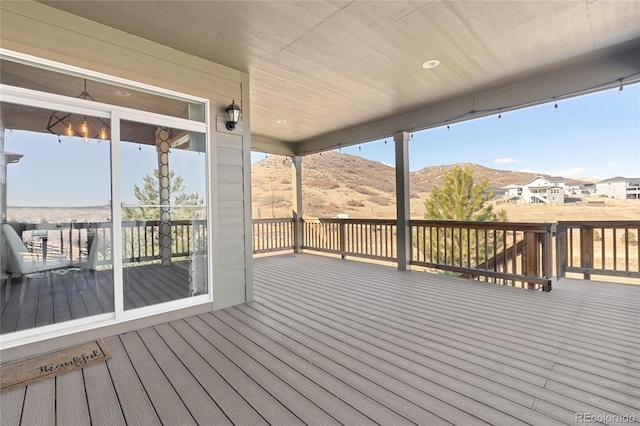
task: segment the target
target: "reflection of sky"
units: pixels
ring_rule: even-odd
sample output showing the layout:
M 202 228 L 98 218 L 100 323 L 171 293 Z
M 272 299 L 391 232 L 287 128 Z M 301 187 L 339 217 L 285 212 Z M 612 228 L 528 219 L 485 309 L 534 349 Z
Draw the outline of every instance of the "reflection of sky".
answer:
M 51 134 L 6 130 L 5 135 L 5 151 L 23 155 L 19 162 L 7 166 L 7 206 L 69 207 L 74 206 L 103 206 L 111 201 L 110 166 L 110 141 L 91 140 L 86 144 L 82 138 L 61 136 L 62 143 L 58 143 L 58 137 Z M 129 205 L 138 203 L 133 194 L 133 184 L 143 187 L 143 176 L 152 174 L 158 166 L 155 146 L 121 143 L 121 185 L 123 189 L 122 200 Z M 170 155 L 169 165 L 176 175 L 183 176 L 187 193 L 197 192 L 203 199 L 205 195 L 205 154 L 172 148 Z

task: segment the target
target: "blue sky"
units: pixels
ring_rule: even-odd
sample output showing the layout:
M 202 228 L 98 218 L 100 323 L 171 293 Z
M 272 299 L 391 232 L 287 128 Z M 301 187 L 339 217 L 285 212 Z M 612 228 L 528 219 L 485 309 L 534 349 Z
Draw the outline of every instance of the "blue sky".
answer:
M 446 126 L 414 133 L 410 143 L 410 170 L 415 171 L 430 166 L 466 162 L 470 162 L 493 168 L 516 171 L 529 171 L 566 177 L 605 178 L 617 176 L 640 177 L 640 84 L 626 86 L 620 95 L 617 88 L 558 102 L 558 109 L 551 103 L 505 113 L 498 120 L 497 115 L 450 125 L 450 131 Z M 343 152 L 392 165 L 394 164 L 394 149 L 391 137 L 387 139 L 388 143 L 377 141 L 342 149 Z M 252 162 L 258 161 L 266 156 L 260 153 L 253 153 Z
M 561 101 L 556 111 L 552 103 L 506 113 L 498 120 L 497 115 L 451 125 L 450 131 L 443 127 L 415 133 L 410 143 L 410 170 L 415 171 L 428 166 L 466 162 L 473 162 L 488 167 L 519 171 L 531 171 L 567 177 L 604 178 L 617 176 L 640 177 L 640 84 L 625 87 L 621 95 L 616 89 Z M 8 206 L 105 205 L 110 199 L 109 163 L 109 143 L 92 140 L 85 144 L 81 138 L 62 137 L 59 144 L 57 136 L 8 130 L 5 134 L 5 150 L 25 155 L 18 164 L 8 166 Z M 122 145 L 122 176 L 123 200 L 128 204 L 136 203 L 132 190 L 134 184 L 143 185 L 142 177 L 157 168 L 155 147 L 126 143 Z M 171 169 L 186 179 L 189 191 L 205 195 L 204 168 L 205 155 L 172 149 Z M 391 139 L 379 141 L 342 149 L 344 152 L 392 165 L 394 161 L 394 147 Z M 264 154 L 253 153 L 252 161 L 264 158 Z

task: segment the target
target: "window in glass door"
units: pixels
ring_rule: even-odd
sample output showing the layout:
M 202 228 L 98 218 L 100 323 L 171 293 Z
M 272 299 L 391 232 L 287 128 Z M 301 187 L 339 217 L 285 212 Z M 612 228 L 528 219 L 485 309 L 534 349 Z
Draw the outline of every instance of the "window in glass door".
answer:
M 121 180 L 122 218 L 122 238 L 124 309 L 128 310 L 208 293 L 207 268 L 207 227 L 206 168 L 205 137 L 204 133 L 186 131 L 179 129 L 121 120 Z
M 111 160 L 110 123 L 108 119 L 45 109 L 1 102 L 2 134 L 0 149 L 2 153 L 1 206 L 2 228 L 0 234 L 0 273 L 3 278 L 0 293 L 0 327 L 3 334 L 100 314 L 114 312 L 113 270 L 112 261 Z M 46 130 L 53 116 L 61 119 L 54 131 Z

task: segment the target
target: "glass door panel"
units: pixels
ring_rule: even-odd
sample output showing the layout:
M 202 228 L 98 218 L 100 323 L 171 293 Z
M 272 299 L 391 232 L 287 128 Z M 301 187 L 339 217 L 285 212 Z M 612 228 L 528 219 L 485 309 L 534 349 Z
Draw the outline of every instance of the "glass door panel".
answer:
M 121 166 L 122 237 L 124 309 L 128 310 L 208 293 L 207 270 L 206 169 L 205 134 L 123 120 L 121 124 Z
M 3 334 L 114 311 L 113 268 L 111 253 L 112 218 L 111 203 L 111 186 L 110 121 L 106 119 L 2 102 L 1 106 L 2 118 L 2 147 L 1 212 L 2 221 L 0 274 L 4 277 L 0 294 L 0 327 Z

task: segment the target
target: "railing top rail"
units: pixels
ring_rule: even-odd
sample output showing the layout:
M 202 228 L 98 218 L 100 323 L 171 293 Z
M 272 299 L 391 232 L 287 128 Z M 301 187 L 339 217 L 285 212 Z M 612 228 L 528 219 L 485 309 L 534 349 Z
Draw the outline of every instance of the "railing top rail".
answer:
M 413 226 L 425 226 L 444 227 L 468 229 L 485 229 L 508 230 L 512 230 L 534 232 L 551 232 L 556 224 L 550 223 L 529 223 L 507 222 L 486 222 L 464 221 L 443 221 L 421 220 L 410 220 L 410 224 Z
M 558 221 L 558 226 L 575 227 L 582 227 L 605 228 L 628 228 L 626 227 L 636 228 L 636 227 L 640 228 L 640 220 L 632 221 Z
M 341 223 L 364 224 L 396 224 L 396 219 L 369 219 L 347 218 L 303 218 L 303 222 L 308 223 Z
M 268 218 L 266 219 L 253 219 L 254 224 L 255 223 L 287 223 L 292 222 L 295 220 L 292 218 Z

